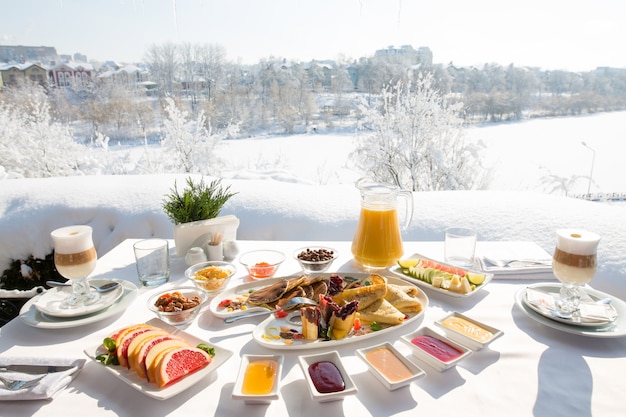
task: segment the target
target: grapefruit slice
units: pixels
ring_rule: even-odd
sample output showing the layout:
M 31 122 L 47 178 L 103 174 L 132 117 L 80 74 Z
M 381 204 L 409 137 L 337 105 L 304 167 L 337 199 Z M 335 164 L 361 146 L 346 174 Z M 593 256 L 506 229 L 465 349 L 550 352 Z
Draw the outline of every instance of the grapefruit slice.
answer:
M 131 366 L 131 369 L 135 370 L 139 377 L 143 378 L 147 378 L 147 374 L 146 363 L 147 356 L 151 349 L 162 342 L 170 340 L 180 340 L 179 338 L 169 334 L 161 336 L 158 336 L 153 339 L 149 339 L 140 347 L 138 353 L 137 351 L 136 358 L 133 354 L 132 362 L 129 362 Z
M 110 337 L 115 340 L 116 344 L 116 347 L 119 347 L 121 343 L 122 338 L 128 333 L 134 330 L 139 328 L 143 328 L 152 327 L 152 326 L 145 324 L 138 324 L 129 326 L 126 327 L 121 329 L 115 334 Z
M 118 343 L 116 343 L 116 351 L 118 359 L 120 365 L 128 368 L 128 348 L 130 344 L 136 337 L 149 331 L 155 329 L 152 327 L 139 327 L 128 332 L 123 335 Z
M 155 382 L 161 388 L 172 383 L 177 381 L 187 375 L 197 371 L 210 364 L 211 358 L 207 352 L 195 347 L 183 347 L 175 348 L 165 351 L 161 357 L 157 366 L 155 374 Z
M 150 329 L 143 333 L 136 335 L 133 339 L 128 346 L 126 355 L 127 359 L 126 365 L 129 369 L 133 369 L 137 362 L 136 360 L 138 352 L 145 342 L 156 337 L 165 335 L 169 334 L 166 331 L 156 328 Z
M 145 360 L 146 377 L 149 382 L 153 382 L 155 381 L 157 369 L 159 361 L 167 351 L 177 348 L 186 347 L 191 347 L 188 343 L 183 340 L 170 339 L 162 342 L 154 346 L 148 353 Z

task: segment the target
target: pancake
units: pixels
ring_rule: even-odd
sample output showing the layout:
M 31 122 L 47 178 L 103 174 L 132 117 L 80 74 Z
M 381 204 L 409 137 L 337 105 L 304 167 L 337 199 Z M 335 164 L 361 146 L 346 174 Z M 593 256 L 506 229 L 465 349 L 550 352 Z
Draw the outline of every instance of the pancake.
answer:
M 389 302 L 383 298 L 381 298 L 366 308 L 358 311 L 357 316 L 363 321 L 371 323 L 376 322 L 380 324 L 388 324 L 395 325 L 402 324 L 405 318 L 405 314 L 401 312 Z
M 385 299 L 402 313 L 416 313 L 422 311 L 422 303 L 414 296 L 409 295 L 408 291 L 413 294 L 417 294 L 417 291 L 413 291 L 411 286 L 403 286 L 391 284 L 387 284 L 387 291 L 385 295 Z

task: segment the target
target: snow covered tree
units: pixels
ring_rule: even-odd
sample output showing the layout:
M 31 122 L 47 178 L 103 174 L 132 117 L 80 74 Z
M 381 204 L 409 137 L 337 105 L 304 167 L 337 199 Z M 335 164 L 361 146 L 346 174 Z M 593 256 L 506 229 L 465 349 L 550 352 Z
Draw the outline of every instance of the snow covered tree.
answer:
M 419 74 L 414 82 L 404 83 L 400 81 L 394 85 L 384 88 L 376 106 L 369 105 L 363 100 L 360 105 L 364 127 L 370 131 L 364 134 L 359 140 L 351 156 L 358 168 L 374 179 L 414 191 L 428 191 L 474 189 L 483 188 L 486 175 L 481 163 L 480 155 L 483 145 L 466 143 L 459 113 L 462 107 L 461 102 L 451 103 L 433 87 L 433 78 L 431 74 Z
M 221 139 L 220 136 L 211 134 L 210 130 L 205 128 L 206 122 L 204 112 L 200 111 L 195 121 L 188 119 L 188 112 L 179 109 L 172 97 L 166 97 L 165 102 L 165 109 L 166 117 L 164 121 L 165 136 L 161 144 L 164 152 L 167 157 L 163 162 L 166 172 L 200 173 L 205 174 L 215 173 L 215 169 L 220 163 L 213 151 Z
M 91 172 L 97 164 L 91 155 L 91 149 L 76 143 L 67 125 L 63 125 L 52 120 L 48 100 L 42 88 L 37 85 L 27 83 L 16 87 L 12 87 L 5 92 L 5 101 L 0 101 L 0 165 L 9 176 L 33 178 L 62 176 L 81 175 Z

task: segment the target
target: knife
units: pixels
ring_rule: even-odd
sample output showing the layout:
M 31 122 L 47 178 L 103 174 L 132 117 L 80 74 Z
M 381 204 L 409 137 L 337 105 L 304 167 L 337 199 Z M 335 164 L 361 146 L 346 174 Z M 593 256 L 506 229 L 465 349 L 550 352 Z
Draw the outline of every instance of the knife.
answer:
M 0 372 L 17 372 L 29 374 L 40 374 L 60 372 L 66 371 L 77 367 L 72 365 L 65 366 L 43 365 L 9 365 L 5 366 L 0 366 Z

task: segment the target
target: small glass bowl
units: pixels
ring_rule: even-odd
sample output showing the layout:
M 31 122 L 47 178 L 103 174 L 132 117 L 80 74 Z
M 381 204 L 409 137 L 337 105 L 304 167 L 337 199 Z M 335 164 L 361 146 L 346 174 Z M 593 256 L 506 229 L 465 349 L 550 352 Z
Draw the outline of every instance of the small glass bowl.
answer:
M 293 255 L 300 265 L 305 274 L 307 275 L 326 272 L 338 256 L 337 251 L 329 247 L 315 246 L 307 246 L 294 251 Z M 332 257 L 322 260 L 316 260 L 302 259 L 298 256 L 307 252 L 310 252 L 315 255 L 321 251 L 324 251 L 328 253 L 332 253 Z
M 285 261 L 285 256 L 282 252 L 274 250 L 255 250 L 240 255 L 239 261 L 246 269 L 250 277 L 254 279 L 265 279 L 272 278 L 275 274 L 279 267 Z
M 199 288 L 203 289 L 210 295 L 216 294 L 222 291 L 226 286 L 228 282 L 237 270 L 236 266 L 232 263 L 220 261 L 209 261 L 196 264 L 186 269 L 185 273 L 185 277 L 190 280 Z
M 175 326 L 179 326 L 187 324 L 191 322 L 197 317 L 208 298 L 207 292 L 197 287 L 183 286 L 184 287 L 173 288 L 168 291 L 159 291 L 148 298 L 147 305 L 149 310 L 156 314 L 157 317 L 166 323 Z M 192 308 L 172 312 L 162 311 L 155 305 L 159 298 L 167 294 L 172 294 L 177 292 L 181 293 L 184 296 L 189 299 L 196 296 L 200 298 L 200 303 Z

